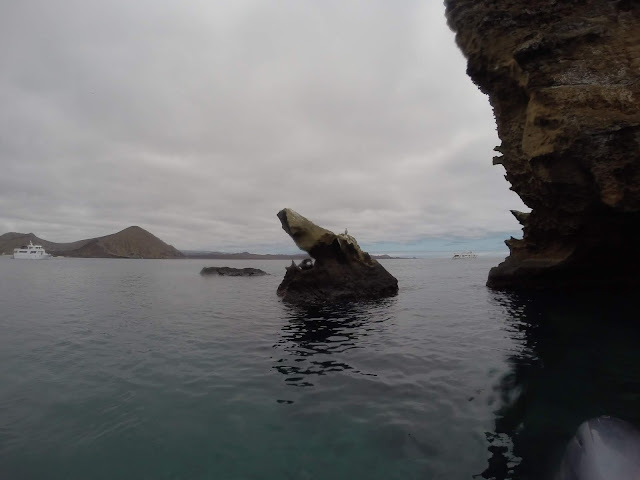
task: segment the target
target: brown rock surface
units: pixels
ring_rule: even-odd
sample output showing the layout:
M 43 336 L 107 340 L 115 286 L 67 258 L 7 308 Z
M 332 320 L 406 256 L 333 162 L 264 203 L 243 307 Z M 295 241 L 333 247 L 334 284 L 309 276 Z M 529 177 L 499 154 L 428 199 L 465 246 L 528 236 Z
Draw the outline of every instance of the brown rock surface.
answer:
M 511 255 L 489 274 L 488 285 L 496 288 L 601 285 L 626 285 L 637 282 L 638 256 L 636 252 L 640 239 L 640 2 L 629 0 L 610 1 L 596 0 L 571 1 L 543 0 L 534 2 L 522 0 L 446 0 L 448 23 L 457 32 L 456 41 L 468 60 L 467 72 L 480 89 L 489 96 L 502 144 L 495 149 L 503 155 L 494 159 L 494 163 L 503 165 L 512 188 L 532 210 L 530 214 L 513 213 L 523 226 L 523 240 L 506 240 Z
M 292 238 L 298 247 L 307 252 L 315 261 L 305 260 L 299 265 L 292 264 L 287 270 L 284 278 L 277 291 L 278 295 L 287 301 L 299 303 L 315 303 L 364 300 L 392 296 L 398 293 L 398 281 L 378 262 L 367 253 L 361 250 L 354 237 L 346 233 L 337 235 L 315 224 L 291 209 L 283 209 L 278 214 L 282 227 Z

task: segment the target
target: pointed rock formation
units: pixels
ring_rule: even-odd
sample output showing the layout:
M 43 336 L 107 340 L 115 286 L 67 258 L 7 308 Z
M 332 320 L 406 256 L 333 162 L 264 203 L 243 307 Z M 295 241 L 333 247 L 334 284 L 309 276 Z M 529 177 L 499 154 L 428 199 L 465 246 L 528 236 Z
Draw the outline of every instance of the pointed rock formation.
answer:
M 360 249 L 354 237 L 347 234 L 337 234 L 316 225 L 293 210 L 286 208 L 277 213 L 283 228 L 288 233 L 299 248 L 307 252 L 316 261 L 304 260 L 299 266 L 292 262 L 291 266 L 287 267 L 285 276 L 277 291 L 278 295 L 287 301 L 299 303 L 313 303 L 362 300 L 392 296 L 398 293 L 398 281 L 368 254 Z
M 467 74 L 490 99 L 502 144 L 495 150 L 503 155 L 494 158 L 494 164 L 503 165 L 512 188 L 532 210 L 529 215 L 513 212 L 523 228 L 523 240 L 506 240 L 510 250 L 509 258 L 489 273 L 488 285 L 495 288 L 599 286 L 623 286 L 638 283 L 640 226 L 640 2 L 628 0 L 602 1 L 512 0 L 445 0 L 449 25 L 456 33 L 456 41 L 468 60 Z

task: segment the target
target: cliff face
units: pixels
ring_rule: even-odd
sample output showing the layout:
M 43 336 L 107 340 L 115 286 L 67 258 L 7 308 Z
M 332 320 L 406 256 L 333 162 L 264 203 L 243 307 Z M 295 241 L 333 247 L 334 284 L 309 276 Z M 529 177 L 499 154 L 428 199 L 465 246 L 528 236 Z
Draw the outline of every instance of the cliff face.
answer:
M 541 0 L 533 3 L 527 0 L 446 0 L 448 23 L 456 33 L 457 43 L 468 60 L 468 74 L 481 90 L 489 96 L 502 144 L 495 149 L 503 155 L 494 158 L 494 164 L 503 165 L 512 188 L 533 211 L 529 213 L 513 212 L 523 226 L 523 240 L 506 240 L 510 250 L 509 258 L 489 273 L 488 285 L 496 288 L 627 284 L 638 280 L 640 233 L 640 2 L 633 0 Z

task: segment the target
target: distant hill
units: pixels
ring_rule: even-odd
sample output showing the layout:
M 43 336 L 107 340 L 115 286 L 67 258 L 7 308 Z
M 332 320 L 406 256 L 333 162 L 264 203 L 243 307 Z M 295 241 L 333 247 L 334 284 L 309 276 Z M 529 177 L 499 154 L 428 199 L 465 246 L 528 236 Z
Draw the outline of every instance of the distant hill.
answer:
M 182 252 L 187 258 L 194 259 L 215 259 L 234 260 L 232 259 L 241 260 L 264 260 L 266 259 L 281 260 L 302 259 L 309 258 L 309 255 L 305 253 L 288 254 L 256 254 L 247 252 L 235 253 L 193 251 L 183 250 Z
M 210 259 L 233 260 L 301 260 L 311 257 L 305 253 L 287 254 L 256 254 L 247 252 L 235 253 L 200 251 L 181 250 L 187 259 Z M 398 259 L 402 257 L 393 257 L 386 255 L 372 255 L 373 258 L 380 259 Z
M 131 226 L 119 232 L 110 235 L 67 243 L 56 243 L 42 239 L 31 233 L 26 234 L 13 232 L 0 235 L 0 254 L 13 254 L 13 249 L 31 242 L 42 245 L 47 252 L 55 256 L 61 256 L 91 258 L 147 258 L 152 259 L 175 258 L 184 258 L 183 254 L 172 246 L 167 244 L 149 232 L 137 226 Z
M 42 245 L 47 252 L 56 247 L 60 250 L 72 250 L 80 247 L 90 240 L 82 240 L 70 243 L 56 243 L 45 240 L 38 237 L 32 233 L 25 234 L 25 233 L 10 232 L 0 235 L 0 254 L 4 254 L 9 255 L 13 254 L 13 249 L 21 246 L 28 245 L 30 241 L 34 244 Z

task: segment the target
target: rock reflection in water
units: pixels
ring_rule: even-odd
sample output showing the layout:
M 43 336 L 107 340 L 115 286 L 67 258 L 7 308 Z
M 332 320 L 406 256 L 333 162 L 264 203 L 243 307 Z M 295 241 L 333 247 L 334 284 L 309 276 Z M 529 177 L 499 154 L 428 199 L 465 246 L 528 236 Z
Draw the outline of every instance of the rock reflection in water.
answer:
M 547 479 L 553 476 L 569 440 L 583 421 L 604 414 L 616 416 L 639 427 L 640 419 L 640 352 L 638 348 L 640 333 L 633 299 L 626 295 L 597 292 L 593 295 L 557 293 L 496 293 L 493 300 L 505 309 L 505 329 L 515 342 L 515 348 L 508 358 L 510 370 L 495 386 L 495 396 L 498 400 L 495 421 L 495 431 L 487 433 L 490 449 L 489 467 L 479 476 L 492 479 Z
M 291 385 L 301 387 L 313 386 L 313 378 L 335 372 L 349 371 L 356 374 L 371 375 L 376 374 L 359 371 L 348 363 L 349 351 L 363 347 L 362 342 L 371 332 L 380 328 L 380 324 L 388 320 L 388 313 L 384 312 L 395 299 L 384 299 L 376 301 L 348 304 L 308 306 L 285 305 L 288 322 L 282 328 L 282 339 L 273 347 L 285 353 L 283 357 L 276 360 L 275 369 L 286 376 L 286 382 Z

